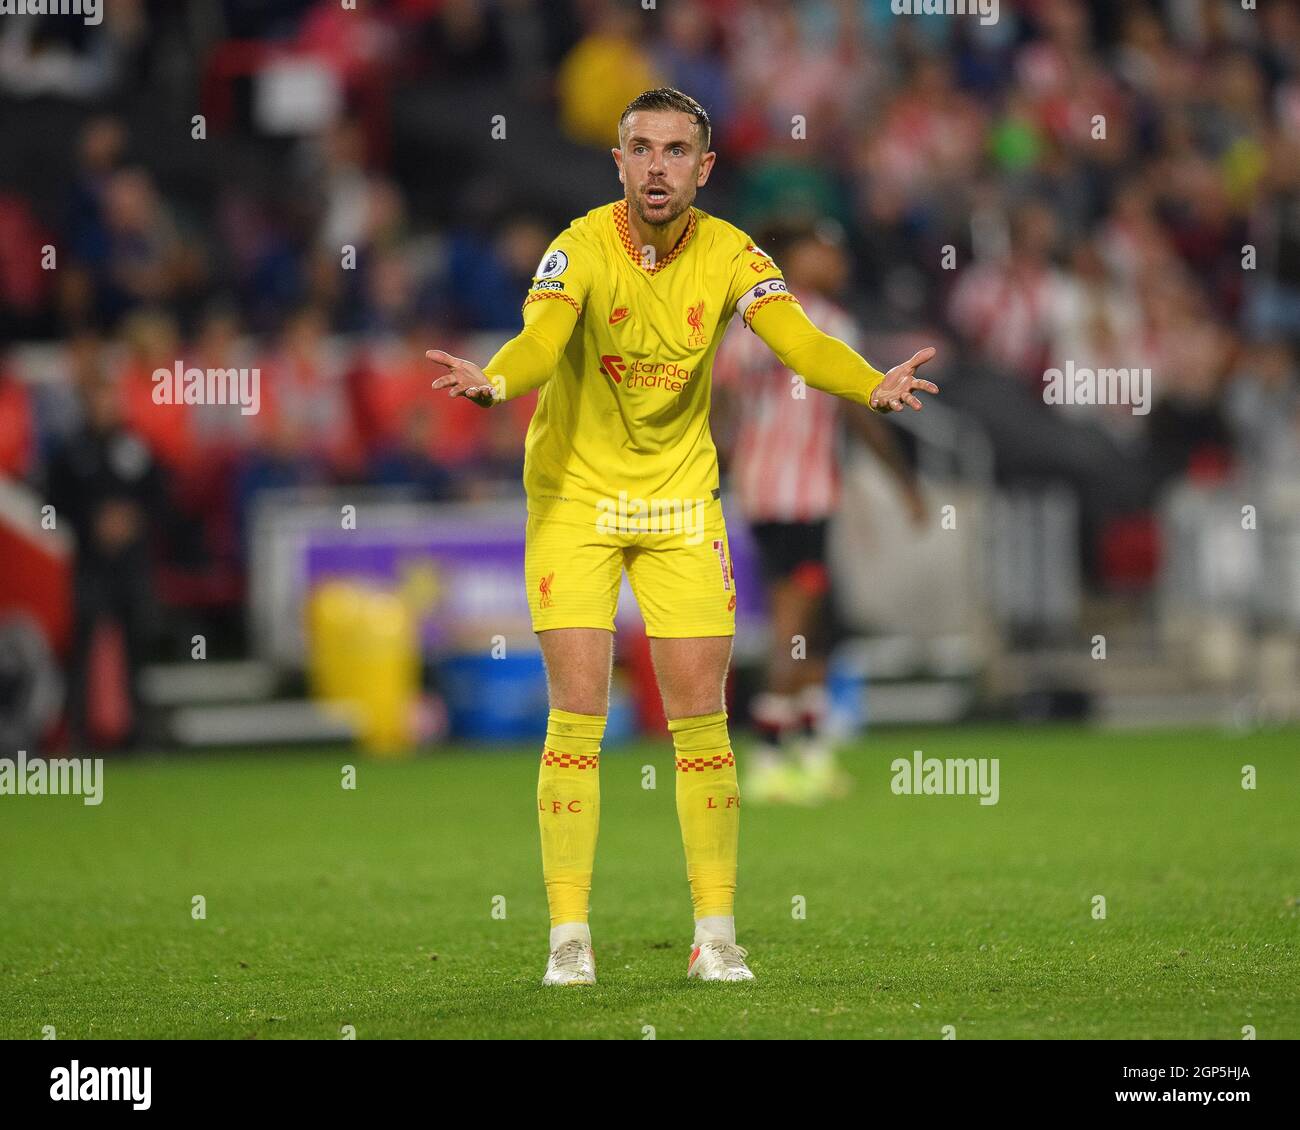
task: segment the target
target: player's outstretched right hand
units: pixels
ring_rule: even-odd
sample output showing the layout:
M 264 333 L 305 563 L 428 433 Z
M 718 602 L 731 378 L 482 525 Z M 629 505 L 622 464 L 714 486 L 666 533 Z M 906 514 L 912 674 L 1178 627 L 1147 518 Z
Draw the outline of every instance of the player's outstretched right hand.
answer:
M 452 355 L 441 350 L 434 349 L 426 352 L 426 357 L 448 371 L 431 383 L 434 389 L 448 388 L 450 397 L 464 396 L 483 407 L 490 407 L 496 402 L 494 388 L 479 367 L 472 362 Z
M 907 361 L 890 369 L 885 373 L 883 381 L 871 392 L 870 406 L 878 412 L 899 411 L 906 405 L 917 411 L 922 410 L 922 404 L 912 393 L 917 390 L 937 394 L 940 390 L 932 382 L 916 377 L 916 370 L 935 356 L 937 351 L 932 345 L 917 352 Z

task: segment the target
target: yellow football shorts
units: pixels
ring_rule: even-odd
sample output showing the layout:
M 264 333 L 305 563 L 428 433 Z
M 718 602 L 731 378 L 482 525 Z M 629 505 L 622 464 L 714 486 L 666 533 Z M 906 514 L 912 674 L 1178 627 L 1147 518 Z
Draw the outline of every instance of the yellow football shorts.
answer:
M 735 635 L 736 588 L 720 500 L 696 503 L 689 511 L 669 510 L 648 516 L 607 513 L 583 522 L 576 515 L 592 508 L 559 505 L 544 514 L 529 513 L 526 528 L 525 569 L 528 596 L 534 632 L 571 627 L 613 629 L 624 568 L 650 637 L 679 638 Z

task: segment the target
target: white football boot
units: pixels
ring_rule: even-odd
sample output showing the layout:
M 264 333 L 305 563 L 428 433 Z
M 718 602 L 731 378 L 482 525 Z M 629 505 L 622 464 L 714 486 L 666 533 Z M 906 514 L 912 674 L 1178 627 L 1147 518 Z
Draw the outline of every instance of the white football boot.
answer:
M 841 799 L 851 792 L 854 780 L 837 762 L 830 747 L 808 743 L 802 747 L 800 769 L 804 784 L 803 801 L 808 804 L 818 804 L 827 800 Z
M 747 951 L 736 944 L 713 938 L 696 944 L 692 950 L 688 966 L 688 979 L 698 979 L 704 981 L 751 981 L 756 978 L 745 962 Z
M 759 762 L 750 769 L 742 784 L 742 792 L 746 803 L 763 805 L 784 803 L 791 804 L 802 804 L 808 787 L 799 766 L 783 760 L 772 762 Z
M 590 985 L 596 982 L 594 951 L 590 943 L 574 939 L 562 943 L 557 949 L 551 951 L 542 985 Z

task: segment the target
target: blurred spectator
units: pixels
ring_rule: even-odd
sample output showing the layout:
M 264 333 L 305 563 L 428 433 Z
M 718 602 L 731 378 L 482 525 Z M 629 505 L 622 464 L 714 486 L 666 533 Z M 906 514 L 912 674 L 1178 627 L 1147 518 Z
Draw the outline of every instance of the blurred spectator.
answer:
M 107 92 L 118 77 L 119 36 L 113 32 L 115 26 L 127 25 L 122 29 L 130 36 L 136 0 L 128 0 L 118 7 L 124 10 L 125 19 L 110 18 L 105 11 L 103 24 L 92 26 L 79 19 L 44 14 L 24 13 L 26 18 L 5 19 L 0 39 L 0 85 L 17 96 L 28 99 L 49 96 L 88 101 Z
M 669 86 L 688 92 L 708 112 L 716 139 L 726 138 L 731 127 L 732 105 L 731 78 L 726 67 L 719 65 L 719 51 L 722 35 L 712 12 L 704 4 L 673 4 L 662 13 L 665 24 L 663 39 L 654 48 L 654 66 Z
M 394 274 L 404 265 L 399 257 L 406 238 L 406 208 L 401 189 L 389 179 L 366 169 L 364 132 L 359 122 L 349 119 L 333 127 L 302 149 L 300 178 L 305 198 L 314 202 L 319 218 L 308 283 L 314 300 L 337 312 L 336 319 L 344 330 L 365 329 L 376 316 L 393 315 L 392 306 L 409 302 L 414 292 L 414 280 L 408 280 L 399 294 L 393 295 Z M 377 281 L 371 278 L 380 262 L 386 275 Z
M 919 59 L 905 85 L 889 99 L 876 127 L 864 133 L 866 143 L 861 151 L 858 170 L 865 179 L 884 179 L 908 196 L 926 198 L 949 191 L 977 171 L 983 147 L 984 116 L 976 103 L 954 87 L 951 68 L 941 59 Z
M 304 301 L 311 264 L 302 247 L 302 229 L 308 226 L 304 214 L 307 210 L 301 201 L 274 201 L 261 199 L 241 185 L 226 183 L 219 190 L 215 213 L 218 239 L 228 276 L 249 327 L 263 333 L 279 328 L 285 316 Z
M 1145 358 L 1154 371 L 1156 402 L 1148 420 L 1153 470 L 1158 483 L 1188 471 L 1210 481 L 1224 477 L 1233 462 L 1231 439 L 1223 409 L 1223 395 L 1237 346 L 1234 336 L 1210 315 L 1209 303 L 1188 274 L 1180 272 L 1161 279 L 1145 279 L 1141 297 L 1146 316 Z
M 1258 254 L 1256 269 L 1251 274 L 1248 314 L 1250 329 L 1261 335 L 1286 334 L 1294 341 L 1300 341 L 1300 133 L 1294 138 L 1276 138 L 1263 185 L 1267 190 L 1257 201 L 1252 218 L 1250 235 Z
M 396 44 L 393 31 L 375 9 L 364 4 L 347 7 L 332 0 L 318 0 L 307 12 L 300 25 L 295 46 L 305 57 L 325 61 L 346 85 L 355 83 L 370 73 L 378 70 L 391 60 Z
M 464 473 L 465 496 L 472 500 L 484 500 L 496 497 L 521 497 L 523 492 L 522 483 L 524 452 L 522 439 L 536 403 L 536 392 L 526 396 L 497 405 L 487 410 L 475 409 L 485 415 L 481 441 L 476 447 L 473 458 Z M 459 415 L 451 418 L 453 427 L 471 406 L 461 402 L 452 404 L 452 410 Z
M 154 457 L 175 473 L 184 474 L 199 458 L 192 431 L 193 405 L 173 402 L 170 386 L 155 380 L 154 375 L 159 369 L 171 374 L 181 359 L 179 331 L 175 321 L 170 315 L 155 309 L 133 314 L 124 325 L 121 333 L 128 350 L 121 372 L 120 390 L 126 423 L 132 432 L 148 445 Z
M 415 406 L 402 417 L 395 441 L 386 442 L 377 450 L 370 463 L 368 480 L 375 485 L 411 488 L 413 496 L 423 501 L 440 501 L 452 497 L 453 485 L 450 474 L 431 457 L 427 447 L 430 418 L 438 409 L 427 400 Z
M 85 400 L 80 390 L 100 380 L 106 371 L 105 344 L 97 334 L 84 330 L 71 337 L 65 348 L 62 367 L 67 379 L 45 382 L 32 389 L 40 474 L 44 473 L 53 454 L 68 443 L 71 437 L 85 426 Z
M 242 326 L 235 310 L 227 304 L 215 304 L 206 313 L 194 341 L 185 351 L 184 367 L 202 370 L 253 369 L 255 360 L 251 345 L 241 335 Z M 204 403 L 189 407 L 189 430 L 196 448 L 205 462 L 214 457 L 218 458 L 246 450 L 255 440 L 255 416 L 243 412 L 239 405 Z
M 122 316 L 144 305 L 179 301 L 201 281 L 205 272 L 202 257 L 194 245 L 185 245 L 168 209 L 159 196 L 151 175 L 139 167 L 111 172 L 103 185 L 102 215 L 83 224 L 75 251 L 75 268 L 87 272 L 100 324 L 114 326 Z M 74 308 L 68 312 L 74 319 L 84 317 L 89 311 Z M 77 297 L 84 292 L 79 286 L 70 292 Z
M 519 325 L 522 298 L 554 233 L 528 215 L 505 219 L 497 235 L 489 239 L 469 230 L 455 233 L 448 242 L 445 275 L 442 281 L 446 294 L 443 304 L 456 318 L 462 328 L 470 330 L 513 330 Z
M 1048 356 L 1049 313 L 1060 301 L 1062 278 L 1050 259 L 1057 234 L 1052 210 L 1042 202 L 1023 205 L 1013 218 L 1009 253 L 996 261 L 976 262 L 961 273 L 951 299 L 950 317 L 954 326 L 987 361 L 1003 367 L 1024 383 L 1038 387 Z
M 323 476 L 344 477 L 357 471 L 362 461 L 347 396 L 342 360 L 329 348 L 326 340 L 327 322 L 319 307 L 307 306 L 298 311 L 287 323 L 274 350 L 260 365 L 260 410 L 257 427 L 266 453 L 281 466 L 297 468 L 292 475 L 308 480 Z
M 1072 254 L 1072 269 L 1061 280 L 1053 296 L 1053 305 L 1047 316 L 1052 334 L 1048 349 L 1051 365 L 1059 369 L 1069 363 L 1094 371 L 1112 368 L 1125 369 L 1145 367 L 1140 310 L 1131 291 L 1125 289 L 1113 278 L 1094 241 L 1077 243 Z M 1076 422 L 1098 422 L 1120 442 L 1139 440 L 1143 430 L 1143 418 L 1133 413 L 1128 403 L 1109 404 L 1055 404 L 1053 409 L 1073 417 Z
M 810 42 L 799 17 L 799 5 L 783 1 L 778 3 L 746 6 L 736 13 L 730 67 L 739 114 L 727 156 L 731 161 L 751 155 L 757 149 L 772 146 L 787 148 L 795 140 L 802 151 L 812 149 L 823 158 L 834 153 L 843 140 L 852 112 L 862 101 L 874 69 L 858 35 L 842 34 L 829 44 Z
M 380 453 L 415 443 L 415 434 L 407 424 L 413 415 L 420 421 L 420 446 L 426 456 L 457 479 L 482 448 L 487 413 L 464 411 L 472 405 L 458 403 L 431 390 L 433 374 L 424 353 L 431 341 L 448 340 L 441 328 L 422 322 L 413 322 L 401 337 L 373 345 L 353 374 L 353 413 L 372 465 Z M 435 409 L 427 414 L 421 410 L 428 405 Z
M 44 230 L 25 199 L 0 191 L 0 338 L 26 336 L 38 329 L 51 289 L 52 272 L 45 268 L 45 246 L 52 246 L 52 235 Z
M 66 208 L 66 226 L 74 246 L 90 246 L 99 240 L 104 223 L 104 199 L 109 180 L 120 164 L 127 143 L 127 131 L 121 119 L 110 114 L 91 118 L 82 129 L 77 142 L 76 165 L 71 181 Z
M 16 379 L 9 368 L 0 363 L 0 478 L 24 479 L 30 470 L 34 444 L 31 398 L 25 385 Z
M 288 35 L 317 0 L 279 0 L 274 4 L 268 4 L 263 0 L 221 0 L 221 15 L 228 33 L 233 38 L 250 39 L 264 37 L 271 38 Z
M 1244 351 L 1229 390 L 1227 405 L 1228 418 L 1236 436 L 1238 449 L 1242 452 L 1250 469 L 1263 479 L 1293 484 L 1300 481 L 1300 370 L 1295 349 L 1280 340 L 1258 343 Z
M 86 744 L 89 697 L 101 663 L 92 657 L 114 648 L 105 640 L 121 639 L 131 706 L 131 722 L 123 744 L 131 745 L 139 736 L 141 717 L 139 672 L 154 625 L 153 584 L 148 542 L 165 507 L 164 475 L 142 438 L 133 433 L 123 420 L 120 392 L 105 376 L 88 373 L 79 389 L 84 408 L 84 424 L 50 460 L 46 491 L 62 528 L 69 528 L 76 538 L 74 581 L 74 633 L 69 672 L 69 716 L 74 747 Z
M 605 0 L 595 0 L 589 15 L 589 30 L 561 63 L 556 78 L 559 115 L 564 133 L 575 142 L 609 148 L 617 144 L 617 122 L 625 106 L 640 93 L 663 84 L 650 56 L 643 46 L 638 31 L 638 9 Z

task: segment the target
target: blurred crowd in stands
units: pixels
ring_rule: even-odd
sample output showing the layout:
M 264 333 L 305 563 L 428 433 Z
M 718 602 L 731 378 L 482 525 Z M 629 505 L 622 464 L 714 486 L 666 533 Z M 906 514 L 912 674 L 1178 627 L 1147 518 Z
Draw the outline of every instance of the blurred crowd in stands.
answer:
M 855 264 L 843 306 L 872 334 L 914 333 L 941 343 L 942 402 L 979 421 L 993 439 L 1000 477 L 1068 481 L 1083 499 L 1093 580 L 1106 581 L 1107 540 L 1147 511 L 1170 479 L 1253 473 L 1300 476 L 1300 5 L 1270 0 L 1251 10 L 1225 0 L 1002 0 L 996 25 L 972 16 L 895 15 L 888 0 L 674 0 L 647 8 L 634 0 L 361 0 L 354 12 L 334 0 L 112 0 L 99 27 L 60 17 L 5 18 L 0 34 L 0 473 L 47 491 L 61 456 L 109 428 L 142 441 L 164 485 L 147 519 L 161 526 L 176 599 L 238 599 L 247 500 L 267 486 L 325 482 L 400 485 L 422 498 L 472 498 L 517 490 L 530 400 L 487 412 L 434 400 L 424 349 L 475 350 L 517 328 L 523 291 L 550 238 L 575 215 L 620 193 L 608 153 L 622 106 L 642 89 L 668 83 L 693 94 L 711 112 L 720 166 L 699 205 L 753 231 L 769 220 L 807 213 L 839 222 Z M 1152 369 L 1152 411 L 1044 404 L 1043 371 L 1066 365 Z M 152 371 L 176 366 L 260 368 L 261 412 L 153 403 Z M 42 369 L 21 346 L 60 343 Z

